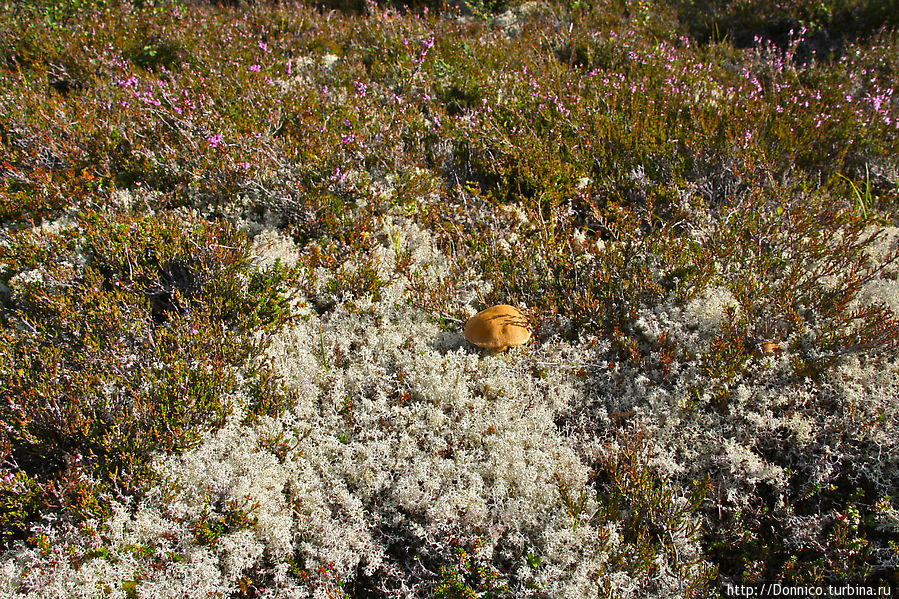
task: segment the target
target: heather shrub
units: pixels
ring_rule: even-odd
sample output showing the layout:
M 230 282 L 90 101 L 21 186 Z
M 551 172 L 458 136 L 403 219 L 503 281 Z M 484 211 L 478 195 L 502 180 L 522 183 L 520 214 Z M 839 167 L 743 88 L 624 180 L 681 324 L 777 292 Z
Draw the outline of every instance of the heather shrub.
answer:
M 260 350 L 244 332 L 284 321 L 286 313 L 278 288 L 286 277 L 283 269 L 263 273 L 252 268 L 245 240 L 229 226 L 212 226 L 187 216 L 82 212 L 42 228 L 28 229 L 12 234 L 0 252 L 4 280 L 2 369 L 4 381 L 3 454 L 7 467 L 4 488 L 4 541 L 28 536 L 29 527 L 52 513 L 76 520 L 107 515 L 106 499 L 146 488 L 153 480 L 147 467 L 153 451 L 181 451 L 196 444 L 206 430 L 220 426 L 230 411 L 231 395 L 248 386 L 238 368 Z M 264 369 L 248 378 L 264 376 Z
M 679 17 L 694 35 L 703 40 L 729 38 L 739 47 L 750 45 L 759 38 L 770 40 L 782 46 L 786 46 L 792 31 L 797 31 L 801 28 L 812 31 L 808 44 L 803 49 L 804 53 L 826 58 L 846 40 L 868 36 L 885 27 L 895 27 L 897 22 L 895 13 L 887 3 L 866 0 L 856 1 L 847 0 L 816 2 L 803 1 L 786 3 L 762 0 L 750 2 L 717 1 L 705 4 L 702 10 L 697 10 L 693 4 L 688 2 L 675 2 Z

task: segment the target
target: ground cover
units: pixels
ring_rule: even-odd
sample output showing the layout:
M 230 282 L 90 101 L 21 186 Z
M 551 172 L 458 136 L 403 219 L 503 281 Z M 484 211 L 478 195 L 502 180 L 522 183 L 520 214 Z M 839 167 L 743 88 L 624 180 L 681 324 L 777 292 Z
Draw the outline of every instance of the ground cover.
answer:
M 10 597 L 576 597 L 715 596 L 729 583 L 892 579 L 899 565 L 899 223 L 899 93 L 899 11 L 882 2 L 495 2 L 443 5 L 122 2 L 4 3 L 0 28 L 0 592 Z M 530 345 L 501 354 L 484 353 L 463 341 L 462 324 L 476 311 L 501 302 L 522 307 L 536 333 Z

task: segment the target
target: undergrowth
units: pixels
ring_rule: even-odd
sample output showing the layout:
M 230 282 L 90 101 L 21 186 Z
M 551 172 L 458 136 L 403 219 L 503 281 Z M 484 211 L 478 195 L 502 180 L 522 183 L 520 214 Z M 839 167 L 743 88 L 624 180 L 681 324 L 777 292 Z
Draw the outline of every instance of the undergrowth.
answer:
M 0 539 L 7 556 L 0 578 L 13 591 L 28 591 L 13 556 L 32 555 L 48 569 L 74 529 L 97 545 L 81 551 L 83 563 L 153 563 L 141 577 L 217 554 L 222 595 L 274 597 L 281 584 L 336 596 L 533 597 L 586 594 L 707 596 L 725 582 L 768 580 L 801 583 L 894 576 L 898 562 L 895 452 L 899 163 L 899 40 L 890 3 L 868 1 L 774 2 L 609 1 L 416 3 L 330 2 L 315 4 L 90 1 L 0 4 Z M 184 490 L 159 469 L 159 460 L 191 460 L 234 420 L 255 433 L 274 426 L 257 452 L 284 463 L 315 432 L 290 428 L 314 411 L 336 419 L 333 440 L 355 452 L 362 422 L 395 444 L 389 414 L 466 391 L 416 386 L 416 373 L 387 369 L 368 391 L 341 387 L 370 363 L 352 352 L 370 345 L 362 327 L 345 330 L 346 344 L 326 338 L 327 327 L 360 322 L 385 335 L 397 305 L 436 324 L 419 355 L 461 350 L 448 341 L 474 311 L 500 302 L 521 305 L 535 330 L 535 343 L 509 359 L 528 361 L 520 385 L 507 392 L 482 386 L 483 398 L 513 403 L 555 375 L 579 398 L 553 408 L 554 435 L 577 456 L 577 476 L 540 479 L 554 494 L 527 496 L 533 524 L 503 536 L 490 515 L 477 525 L 361 493 L 352 483 L 331 509 L 290 487 L 292 521 L 305 545 L 261 549 L 248 539 L 262 535 L 269 507 L 213 493 L 175 518 L 183 536 L 124 551 L 103 523 L 124 521 L 118 507 Z M 309 402 L 269 343 L 294 325 L 304 335 L 319 326 L 313 353 L 316 394 L 344 393 L 334 408 Z M 312 512 L 349 527 L 328 558 L 328 535 L 314 530 Z M 441 457 L 480 468 L 491 454 L 443 446 Z M 475 426 L 444 405 L 455 419 L 441 434 L 463 438 Z M 107 583 L 130 598 L 152 582 L 135 578 Z M 505 497 L 506 489 L 484 469 L 484 490 Z M 569 554 L 589 545 L 596 549 L 576 565 Z M 351 476 L 342 470 L 329 482 L 332 493 Z M 396 406 L 367 413 L 384 395 Z M 341 552 L 372 551 L 354 563 Z

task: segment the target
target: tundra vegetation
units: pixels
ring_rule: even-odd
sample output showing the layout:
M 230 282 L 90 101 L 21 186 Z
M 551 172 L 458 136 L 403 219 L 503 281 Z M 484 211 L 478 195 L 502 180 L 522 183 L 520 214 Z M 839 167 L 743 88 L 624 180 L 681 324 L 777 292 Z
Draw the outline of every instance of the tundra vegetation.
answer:
M 895 577 L 899 559 L 899 222 L 899 11 L 892 2 L 869 0 L 586 0 L 377 3 L 347 0 L 310 4 L 95 0 L 1 1 L 0 28 L 0 594 L 12 597 L 510 597 L 714 597 L 726 583 L 773 581 L 796 584 Z M 471 314 L 497 303 L 522 307 L 535 333 L 529 346 L 484 353 L 463 341 L 462 326 Z

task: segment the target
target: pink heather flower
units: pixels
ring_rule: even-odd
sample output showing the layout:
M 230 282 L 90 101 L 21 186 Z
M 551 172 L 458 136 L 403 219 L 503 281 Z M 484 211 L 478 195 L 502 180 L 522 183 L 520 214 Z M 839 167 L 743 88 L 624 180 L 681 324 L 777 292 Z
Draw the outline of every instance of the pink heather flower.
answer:
M 207 138 L 207 140 L 211 147 L 217 147 L 217 145 L 222 141 L 222 137 L 221 134 L 215 134 Z
M 245 169 L 249 169 L 250 167 L 250 163 L 248 162 L 244 162 L 240 165 Z
M 257 45 L 263 52 L 267 52 L 268 50 L 267 44 L 265 42 L 261 41 L 259 41 Z
M 358 81 L 354 81 L 354 85 L 357 96 L 361 97 L 365 96 L 367 91 L 367 87 L 365 83 Z
M 261 69 L 260 65 L 256 64 L 252 64 L 254 65 L 249 66 L 249 70 L 253 72 L 259 72 Z

